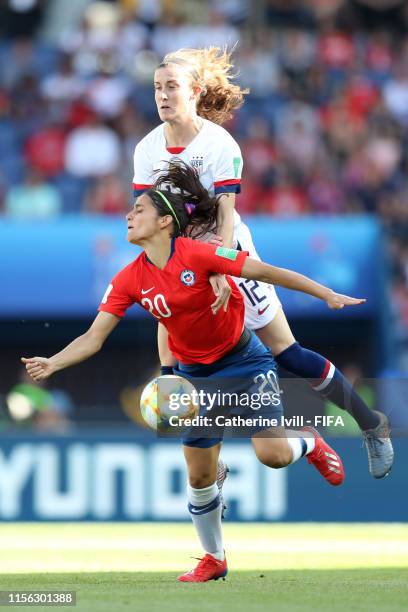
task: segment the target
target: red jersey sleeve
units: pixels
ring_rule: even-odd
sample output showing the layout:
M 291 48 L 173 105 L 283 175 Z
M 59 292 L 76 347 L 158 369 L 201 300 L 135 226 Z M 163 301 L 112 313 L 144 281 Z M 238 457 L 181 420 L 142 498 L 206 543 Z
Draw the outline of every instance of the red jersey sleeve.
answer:
M 196 267 L 206 271 L 210 275 L 213 273 L 225 274 L 240 277 L 244 263 L 249 254 L 247 251 L 240 251 L 212 245 L 195 240 L 186 240 L 187 245 L 192 262 Z
M 106 291 L 99 306 L 98 311 L 108 312 L 119 317 L 123 317 L 127 309 L 137 301 L 136 296 L 130 294 L 128 287 L 129 287 L 129 271 L 128 267 L 122 270 L 113 278 Z

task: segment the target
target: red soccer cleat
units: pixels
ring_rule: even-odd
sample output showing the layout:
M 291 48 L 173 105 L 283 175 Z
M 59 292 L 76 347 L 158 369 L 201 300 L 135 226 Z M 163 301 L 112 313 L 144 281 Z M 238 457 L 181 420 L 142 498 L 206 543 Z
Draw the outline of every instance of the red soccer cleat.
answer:
M 304 430 L 309 431 L 315 436 L 315 449 L 309 454 L 306 457 L 309 463 L 314 465 L 316 468 L 330 485 L 337 486 L 343 483 L 345 476 L 344 466 L 340 457 L 324 440 L 318 432 L 318 431 L 311 427 L 305 427 Z
M 203 558 L 198 558 L 199 562 L 197 566 L 192 570 L 178 577 L 177 580 L 183 582 L 205 582 L 211 580 L 217 580 L 226 576 L 228 569 L 226 559 L 222 561 L 215 559 L 211 554 L 207 553 Z

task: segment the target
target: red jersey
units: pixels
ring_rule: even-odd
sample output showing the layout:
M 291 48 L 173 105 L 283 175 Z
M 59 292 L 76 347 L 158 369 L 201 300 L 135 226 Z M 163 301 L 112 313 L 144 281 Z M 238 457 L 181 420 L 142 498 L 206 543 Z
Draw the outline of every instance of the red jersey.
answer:
M 200 363 L 207 364 L 215 362 L 229 352 L 237 343 L 241 335 L 244 322 L 244 311 L 243 298 L 232 279 L 227 278 L 232 290 L 227 312 L 222 309 L 214 316 L 210 307 L 216 298 L 208 279 L 214 273 L 240 276 L 247 252 L 217 247 L 191 239 L 179 237 L 173 240 L 170 258 L 164 268 L 160 269 L 152 263 L 144 252 L 115 276 L 108 288 L 98 310 L 122 317 L 132 304 L 138 303 L 147 310 L 167 328 L 169 335 L 169 348 L 178 360 L 186 364 Z

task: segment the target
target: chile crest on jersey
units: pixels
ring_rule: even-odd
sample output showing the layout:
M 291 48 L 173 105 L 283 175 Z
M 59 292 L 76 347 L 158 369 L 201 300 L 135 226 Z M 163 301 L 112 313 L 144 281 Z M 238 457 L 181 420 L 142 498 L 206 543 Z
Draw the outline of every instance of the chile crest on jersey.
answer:
M 180 275 L 180 279 L 183 284 L 187 286 L 191 286 L 194 285 L 196 280 L 194 272 L 190 270 L 186 269 L 182 271 Z

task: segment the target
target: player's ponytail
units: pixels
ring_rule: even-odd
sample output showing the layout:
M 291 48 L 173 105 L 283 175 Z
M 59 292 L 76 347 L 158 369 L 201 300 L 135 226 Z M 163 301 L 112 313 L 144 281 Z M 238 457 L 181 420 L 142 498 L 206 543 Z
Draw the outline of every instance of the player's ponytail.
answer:
M 171 160 L 167 171 L 161 172 L 154 184 L 146 193 L 152 200 L 160 216 L 171 215 L 174 220 L 174 230 L 173 235 L 190 236 L 198 239 L 208 233 L 214 232 L 216 228 L 218 204 L 218 197 L 210 195 L 200 182 L 197 171 L 180 160 Z
M 182 49 L 167 54 L 159 67 L 163 67 L 170 63 L 174 63 L 186 67 L 192 79 L 192 85 L 199 84 L 203 90 L 197 103 L 197 114 L 202 117 L 220 125 L 232 117 L 234 111 L 241 107 L 244 101 L 244 95 L 249 93 L 249 89 L 243 89 L 238 85 L 232 82 L 235 77 L 231 60 L 232 51 L 228 51 L 227 48 L 222 49 L 218 47 L 210 47 L 201 49 Z

